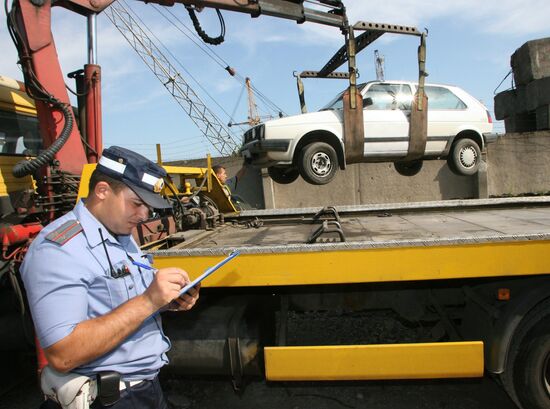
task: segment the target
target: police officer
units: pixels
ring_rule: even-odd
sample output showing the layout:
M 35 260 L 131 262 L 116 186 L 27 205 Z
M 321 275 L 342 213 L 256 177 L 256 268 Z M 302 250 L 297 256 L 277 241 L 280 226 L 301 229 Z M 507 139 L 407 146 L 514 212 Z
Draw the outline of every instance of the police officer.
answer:
M 39 342 L 51 367 L 59 373 L 75 373 L 96 379 L 99 373 L 110 373 L 108 389 L 113 392 L 112 373 L 121 397 L 116 403 L 108 402 L 111 409 L 141 408 L 162 409 L 167 407 L 157 377 L 160 368 L 168 362 L 166 354 L 170 344 L 162 329 L 160 311 L 166 307 L 186 311 L 193 307 L 199 297 L 198 288 L 179 298 L 179 292 L 190 280 L 186 272 L 178 268 L 166 268 L 154 270 L 131 236 L 132 229 L 139 223 L 147 219 L 151 209 L 171 206 L 159 194 L 163 186 L 164 169 L 139 154 L 120 147 L 113 146 L 104 150 L 96 169 L 90 178 L 88 198 L 78 203 L 73 210 L 45 227 L 31 245 L 22 265 L 21 271 Z M 102 399 L 96 399 L 91 408 L 104 408 Z

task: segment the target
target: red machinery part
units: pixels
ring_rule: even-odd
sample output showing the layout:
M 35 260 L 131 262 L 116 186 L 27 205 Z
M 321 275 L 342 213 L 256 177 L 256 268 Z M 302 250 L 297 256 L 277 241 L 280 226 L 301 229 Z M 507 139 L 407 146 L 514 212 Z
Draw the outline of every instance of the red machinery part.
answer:
M 0 237 L 2 244 L 4 254 L 8 249 L 10 247 L 14 245 L 23 243 L 30 239 L 34 238 L 43 228 L 42 224 L 37 222 L 35 223 L 12 225 L 4 226 L 0 228 Z

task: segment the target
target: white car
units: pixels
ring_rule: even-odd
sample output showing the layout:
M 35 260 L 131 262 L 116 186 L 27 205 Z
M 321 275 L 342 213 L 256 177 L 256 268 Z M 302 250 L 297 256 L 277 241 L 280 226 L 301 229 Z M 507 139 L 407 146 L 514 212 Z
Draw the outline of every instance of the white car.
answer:
M 292 183 L 300 174 L 307 182 L 318 185 L 328 183 L 335 175 L 338 168 L 346 169 L 343 136 L 342 93 L 319 111 L 267 121 L 252 128 L 245 133 L 241 153 L 253 166 L 266 167 L 273 180 L 279 183 Z M 424 159 L 435 159 L 446 158 L 450 169 L 458 175 L 472 175 L 478 171 L 481 155 L 486 143 L 496 140 L 497 135 L 492 133 L 493 127 L 491 116 L 484 105 L 460 88 L 446 85 L 427 84 L 425 88 L 428 99 L 428 133 Z M 415 82 L 395 81 L 374 81 L 357 86 L 363 98 L 364 133 L 364 162 L 394 162 L 396 170 L 401 174 L 411 176 L 419 172 L 422 166 L 422 160 L 403 162 L 408 150 L 409 138 L 408 134 L 411 103 L 417 86 Z

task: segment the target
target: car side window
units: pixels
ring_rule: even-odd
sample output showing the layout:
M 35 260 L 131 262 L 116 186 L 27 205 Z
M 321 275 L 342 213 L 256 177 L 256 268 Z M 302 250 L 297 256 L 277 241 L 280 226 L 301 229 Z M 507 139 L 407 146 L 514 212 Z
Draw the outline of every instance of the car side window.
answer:
M 366 109 L 373 110 L 411 110 L 412 94 L 410 87 L 405 84 L 372 84 L 365 94 L 364 96 L 363 105 Z M 372 104 L 367 103 L 368 97 L 372 102 Z
M 428 103 L 429 109 L 450 110 L 462 110 L 467 108 L 466 104 L 450 90 L 446 88 L 442 87 L 432 86 L 426 86 L 425 89 L 426 94 L 428 97 Z

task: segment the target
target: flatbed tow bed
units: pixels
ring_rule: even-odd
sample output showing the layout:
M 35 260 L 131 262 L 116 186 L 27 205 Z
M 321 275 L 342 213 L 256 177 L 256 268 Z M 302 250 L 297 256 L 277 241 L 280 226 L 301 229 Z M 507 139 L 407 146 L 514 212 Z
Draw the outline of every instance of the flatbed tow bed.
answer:
M 470 200 L 458 200 L 404 204 L 358 206 L 345 206 L 333 208 L 316 218 L 322 208 L 245 211 L 235 216 L 226 216 L 224 225 L 211 231 L 187 231 L 152 245 L 150 249 L 159 267 L 180 264 L 192 272 L 204 270 L 216 259 L 234 249 L 240 250 L 241 254 L 224 273 L 212 275 L 203 286 L 246 286 L 326 284 L 456 278 L 547 274 L 550 270 L 550 260 L 545 257 L 550 248 L 550 197 L 540 197 Z M 319 236 L 316 243 L 308 243 L 327 219 L 329 232 Z M 464 260 L 476 260 L 465 268 Z M 258 256 L 262 257 L 262 263 L 256 262 Z M 306 267 L 316 275 L 307 274 Z M 178 243 L 167 248 L 174 241 Z
M 320 208 L 245 211 L 238 214 L 226 215 L 224 224 L 215 229 L 184 231 L 148 246 L 147 250 L 154 255 L 155 267 L 181 266 L 193 278 L 237 248 L 242 254 L 203 282 L 203 294 L 209 301 L 225 293 L 244 298 L 249 294 L 278 296 L 276 311 L 280 318 L 276 328 L 278 336 L 271 341 L 254 343 L 253 353 L 237 348 L 242 376 L 250 362 L 260 359 L 254 366 L 269 380 L 339 380 L 473 377 L 482 376 L 485 369 L 503 377 L 508 393 L 517 401 L 513 370 L 523 363 L 520 351 L 529 333 L 541 322 L 547 325 L 549 313 L 541 312 L 550 298 L 550 197 L 537 197 L 470 200 Z M 341 302 L 334 305 L 334 311 L 392 309 L 405 317 L 418 310 L 417 322 L 433 321 L 434 327 L 443 325 L 446 334 L 429 342 L 365 344 L 360 342 L 343 345 L 288 345 L 284 337 L 288 311 L 325 310 L 326 303 L 315 304 L 311 299 L 321 299 L 325 293 L 339 293 Z M 404 309 L 395 306 L 395 299 L 408 300 Z M 226 371 L 235 378 L 235 365 Z

